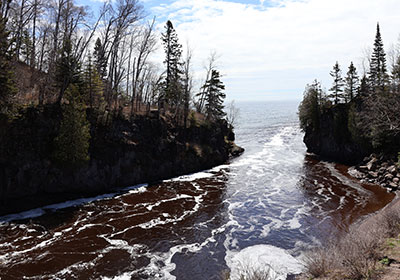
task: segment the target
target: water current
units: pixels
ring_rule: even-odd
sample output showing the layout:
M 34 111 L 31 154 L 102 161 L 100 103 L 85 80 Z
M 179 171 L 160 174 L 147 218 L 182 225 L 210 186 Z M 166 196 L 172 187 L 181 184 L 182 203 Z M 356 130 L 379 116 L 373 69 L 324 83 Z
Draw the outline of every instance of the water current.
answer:
M 148 185 L 133 186 L 116 192 L 92 198 L 75 200 L 0 217 L 0 279 L 221 279 L 225 273 L 230 273 L 232 279 L 237 279 L 241 270 L 248 268 L 267 270 L 277 279 L 290 279 L 292 275 L 302 271 L 302 255 L 306 250 L 347 229 L 349 225 L 382 208 L 393 199 L 393 195 L 375 186 L 362 185 L 348 175 L 346 166 L 317 160 L 306 153 L 306 148 L 302 141 L 303 134 L 299 128 L 296 114 L 298 103 L 294 102 L 237 103 L 241 111 L 236 130 L 236 143 L 246 149 L 245 154 L 224 165 L 205 171 Z

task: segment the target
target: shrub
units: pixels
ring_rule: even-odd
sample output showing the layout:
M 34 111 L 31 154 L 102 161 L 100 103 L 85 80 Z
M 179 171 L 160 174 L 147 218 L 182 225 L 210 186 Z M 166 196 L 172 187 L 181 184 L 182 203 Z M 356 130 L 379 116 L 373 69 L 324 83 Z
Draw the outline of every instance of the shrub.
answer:
M 328 249 L 328 245 L 327 247 L 316 248 L 306 253 L 305 258 L 306 270 L 308 275 L 312 277 L 322 277 L 326 276 L 331 269 L 336 266 L 334 262 L 335 258 L 333 258 L 334 253 L 332 249 Z
M 380 226 L 386 237 L 397 237 L 400 232 L 400 211 L 392 208 L 392 209 L 387 210 L 386 212 L 382 214 L 382 218 L 380 221 Z
M 234 278 L 232 278 L 229 272 L 227 272 L 223 273 L 222 279 L 227 280 L 274 280 L 278 278 L 274 276 L 273 275 L 273 271 L 271 274 L 271 270 L 270 267 L 255 269 L 251 266 L 250 265 L 244 266 L 245 265 L 240 265 L 238 273 L 238 277 Z
M 380 227 L 375 228 L 370 228 L 364 231 L 360 228 L 351 228 L 348 233 L 343 236 L 339 239 L 330 242 L 324 246 L 314 249 L 306 254 L 305 263 L 306 273 L 311 277 L 321 277 L 330 276 L 334 272 L 341 275 L 338 279 L 369 279 L 375 271 L 376 265 L 379 259 L 381 259 L 380 252 L 380 247 L 383 242 L 383 233 Z

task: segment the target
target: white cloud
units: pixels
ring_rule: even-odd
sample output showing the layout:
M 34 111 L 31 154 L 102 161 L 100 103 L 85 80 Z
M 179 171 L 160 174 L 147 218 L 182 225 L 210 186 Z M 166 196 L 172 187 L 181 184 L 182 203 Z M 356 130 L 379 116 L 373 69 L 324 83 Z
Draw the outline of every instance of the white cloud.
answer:
M 183 44 L 187 39 L 195 50 L 195 63 L 199 69 L 211 50 L 215 50 L 221 55 L 220 64 L 221 72 L 225 74 L 226 93 L 229 99 L 251 100 L 266 99 L 270 97 L 295 98 L 300 99 L 305 85 L 316 78 L 321 79 L 326 87 L 330 86 L 329 72 L 337 59 L 345 73 L 351 60 L 360 65 L 364 48 L 373 45 L 376 23 L 380 22 L 383 39 L 386 47 L 395 42 L 400 31 L 399 22 L 400 0 L 305 0 L 301 1 L 285 0 L 259 1 L 261 5 L 256 5 L 210 0 L 178 0 L 169 5 L 160 5 L 151 10 L 163 20 L 169 18 L 173 23 Z

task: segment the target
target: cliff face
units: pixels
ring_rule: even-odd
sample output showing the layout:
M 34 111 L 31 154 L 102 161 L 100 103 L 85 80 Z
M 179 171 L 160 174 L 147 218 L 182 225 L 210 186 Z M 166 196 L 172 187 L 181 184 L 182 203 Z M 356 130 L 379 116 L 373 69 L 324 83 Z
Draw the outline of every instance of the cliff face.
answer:
M 320 115 L 319 124 L 316 128 L 307 127 L 305 132 L 304 141 L 309 152 L 319 155 L 323 158 L 340 162 L 351 164 L 357 163 L 362 160 L 365 156 L 369 155 L 371 151 L 367 143 L 363 143 L 363 141 L 353 139 L 348 127 L 348 116 L 347 109 L 345 104 L 341 104 L 327 109 Z
M 132 121 L 116 118 L 107 126 L 92 125 L 91 131 L 90 156 L 90 162 L 86 165 L 76 169 L 59 167 L 52 159 L 53 140 L 56 135 L 62 115 L 59 109 L 52 107 L 47 107 L 42 112 L 35 109 L 29 109 L 23 117 L 10 123 L 1 123 L 0 140 L 2 144 L 0 150 L 0 197 L 2 201 L 34 195 L 53 193 L 97 193 L 107 191 L 113 188 L 122 187 L 169 178 L 179 175 L 203 170 L 224 163 L 231 156 L 234 145 L 229 140 L 233 140 L 234 135 L 224 122 L 215 123 L 208 126 L 195 126 L 185 129 L 173 126 L 158 118 L 139 117 Z M 239 154 L 244 151 L 239 149 Z

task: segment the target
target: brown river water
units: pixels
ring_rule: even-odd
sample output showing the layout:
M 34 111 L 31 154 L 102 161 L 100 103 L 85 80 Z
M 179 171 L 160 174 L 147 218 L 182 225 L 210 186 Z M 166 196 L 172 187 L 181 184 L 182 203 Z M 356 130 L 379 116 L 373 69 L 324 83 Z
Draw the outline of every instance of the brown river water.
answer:
M 236 132 L 238 144 L 246 148 L 246 154 L 224 165 L 209 170 L 153 184 L 136 186 L 94 198 L 69 201 L 6 216 L 0 217 L 0 279 L 220 279 L 224 273 L 230 271 L 232 278 L 237 279 L 239 267 L 269 267 L 276 279 L 286 279 L 302 270 L 301 258 L 304 251 L 348 229 L 349 225 L 384 207 L 393 199 L 394 195 L 379 187 L 361 184 L 347 174 L 347 166 L 320 161 L 306 154 L 301 132 L 298 127 L 295 113 L 296 103 L 268 103 L 252 104 L 244 103 L 240 105 L 243 116 Z

